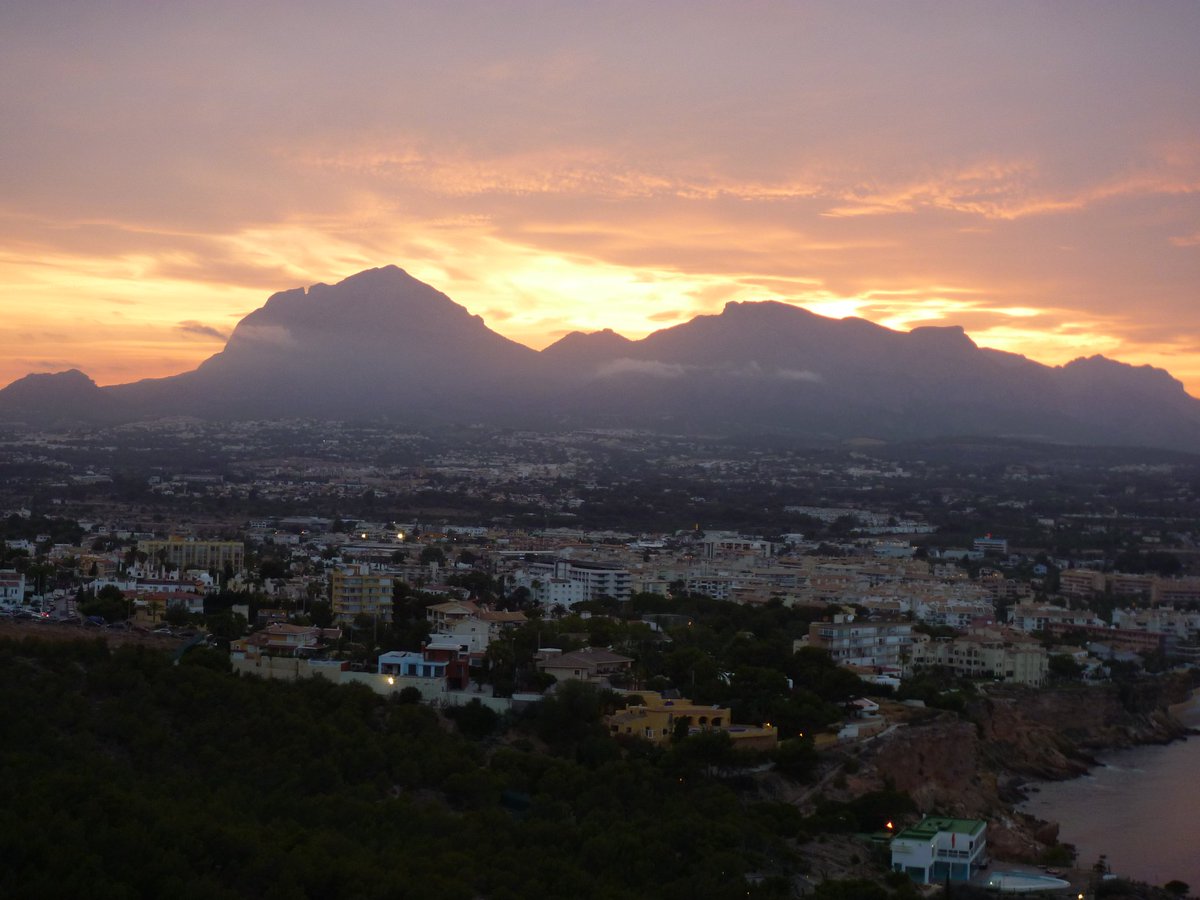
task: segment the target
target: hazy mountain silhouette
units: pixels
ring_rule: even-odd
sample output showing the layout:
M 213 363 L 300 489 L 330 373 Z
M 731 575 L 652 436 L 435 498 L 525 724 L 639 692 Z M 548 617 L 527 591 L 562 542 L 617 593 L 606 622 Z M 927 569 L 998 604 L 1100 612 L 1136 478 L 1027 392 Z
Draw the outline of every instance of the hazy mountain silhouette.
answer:
M 333 286 L 323 284 L 277 293 L 238 324 L 223 350 L 189 373 L 110 388 L 124 414 L 140 416 L 166 411 L 210 417 L 284 417 L 301 416 L 356 419 L 392 414 L 450 417 L 488 411 L 511 390 L 526 388 L 533 377 L 538 353 L 489 330 L 481 319 L 395 266 L 361 272 Z
M 729 303 L 719 315 L 706 315 L 633 341 L 612 332 L 572 333 L 539 353 L 498 335 L 447 296 L 391 266 L 363 272 L 335 284 L 278 293 L 240 322 L 223 350 L 189 373 L 100 389 L 80 372 L 28 376 L 0 391 L 0 414 L 9 419 L 93 423 L 185 414 L 216 418 L 307 416 L 351 420 L 384 416 L 413 422 L 469 421 L 502 424 L 630 426 L 723 433 L 771 431 L 814 440 L 867 436 L 889 439 L 913 439 L 952 435 L 1001 435 L 1071 442 L 1156 446 L 1191 450 L 1200 445 L 1200 403 L 1164 370 L 1122 364 L 1098 356 L 1051 368 L 1015 354 L 978 348 L 959 326 L 898 332 L 858 319 L 829 319 L 781 302 Z
M 7 419 L 23 419 L 44 423 L 101 423 L 112 419 L 114 414 L 110 396 L 89 377 L 76 368 L 62 372 L 31 374 L 19 379 L 0 391 L 0 415 Z

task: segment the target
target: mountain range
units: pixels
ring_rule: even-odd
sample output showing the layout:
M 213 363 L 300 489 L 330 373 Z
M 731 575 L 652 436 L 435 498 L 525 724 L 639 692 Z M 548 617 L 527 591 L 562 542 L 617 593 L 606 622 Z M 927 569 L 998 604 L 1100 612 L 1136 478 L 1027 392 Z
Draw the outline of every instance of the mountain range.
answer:
M 240 321 L 222 350 L 188 373 L 101 388 L 79 370 L 25 376 L 0 391 L 0 419 L 43 425 L 91 425 L 183 415 L 215 419 L 279 418 L 386 419 L 418 425 L 469 422 L 528 427 L 630 427 L 714 434 L 774 433 L 814 442 L 862 437 L 896 441 L 948 436 L 1002 436 L 1080 444 L 1108 444 L 1193 450 L 1200 446 L 1200 403 L 1164 370 L 1091 356 L 1054 368 L 1011 353 L 978 347 L 960 327 L 924 327 L 901 333 L 857 318 L 831 319 L 780 302 L 730 302 L 722 310 L 632 341 L 609 330 L 570 334 L 540 352 L 508 340 L 445 295 L 392 265 L 359 273 L 338 283 L 280 292 Z

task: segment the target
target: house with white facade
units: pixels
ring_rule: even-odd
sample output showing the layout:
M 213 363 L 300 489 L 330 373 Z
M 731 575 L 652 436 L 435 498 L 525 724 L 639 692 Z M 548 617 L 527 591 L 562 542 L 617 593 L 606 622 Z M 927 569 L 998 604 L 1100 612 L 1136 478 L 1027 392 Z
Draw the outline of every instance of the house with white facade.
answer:
M 16 605 L 22 603 L 25 591 L 25 574 L 10 570 L 1 570 L 0 575 L 0 604 L 7 605 Z
M 987 862 L 986 821 L 930 816 L 896 835 L 891 842 L 891 871 L 909 875 L 918 884 L 938 883 L 947 879 L 963 881 L 968 880 Z
M 506 630 L 525 623 L 528 619 L 522 611 L 485 610 L 471 601 L 449 601 L 427 606 L 427 615 L 433 638 L 452 641 L 466 648 L 473 661 L 480 660 L 491 642 L 497 638 Z

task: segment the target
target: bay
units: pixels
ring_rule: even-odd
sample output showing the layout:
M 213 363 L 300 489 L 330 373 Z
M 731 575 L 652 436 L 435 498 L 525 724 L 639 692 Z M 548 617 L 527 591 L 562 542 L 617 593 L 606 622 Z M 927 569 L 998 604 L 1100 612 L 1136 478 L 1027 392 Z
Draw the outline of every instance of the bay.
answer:
M 1200 884 L 1200 735 L 1162 746 L 1146 746 L 1109 753 L 1099 757 L 1101 764 L 1087 775 L 1070 781 L 1040 783 L 1021 808 L 1036 817 L 1060 823 L 1060 841 L 1076 845 L 1078 867 L 1089 868 L 1104 853 L 1114 874 L 1160 885 L 1175 878 L 1188 883 L 1195 892 Z M 1189 703 L 1175 710 L 1178 719 L 1193 727 L 1200 727 L 1200 696 L 1194 695 Z

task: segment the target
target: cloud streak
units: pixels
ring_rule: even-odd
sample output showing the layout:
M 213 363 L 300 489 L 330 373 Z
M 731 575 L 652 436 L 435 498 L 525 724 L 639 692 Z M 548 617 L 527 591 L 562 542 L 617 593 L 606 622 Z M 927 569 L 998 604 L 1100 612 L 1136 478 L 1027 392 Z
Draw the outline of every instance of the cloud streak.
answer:
M 228 334 L 214 327 L 193 321 L 185 321 L 179 323 L 177 327 L 179 331 L 186 335 L 191 336 L 220 341 L 224 341 L 228 339 Z
M 689 365 L 652 360 L 625 357 L 608 362 L 598 367 L 597 376 L 603 378 L 615 378 L 627 376 L 639 376 L 663 379 L 677 379 L 685 377 L 705 376 L 726 379 L 768 379 L 817 384 L 824 382 L 824 377 L 814 371 L 764 367 L 756 362 L 740 365 L 725 364 L 712 366 Z

